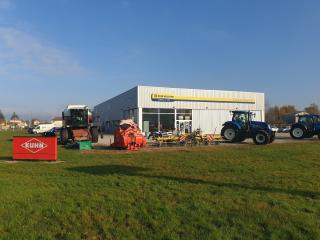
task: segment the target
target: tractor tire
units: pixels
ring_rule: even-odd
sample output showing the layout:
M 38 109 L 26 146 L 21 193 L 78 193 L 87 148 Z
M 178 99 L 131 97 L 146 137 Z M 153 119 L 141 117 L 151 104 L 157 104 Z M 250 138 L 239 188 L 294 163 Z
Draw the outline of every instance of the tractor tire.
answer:
M 236 142 L 240 143 L 244 141 L 245 139 L 246 141 L 246 137 L 244 136 L 239 136 Z
M 270 137 L 268 133 L 264 131 L 259 131 L 253 136 L 253 140 L 256 145 L 264 145 L 270 143 Z
M 293 139 L 302 139 L 306 137 L 306 134 L 304 129 L 300 127 L 296 126 L 298 127 L 294 127 L 290 130 L 290 134 Z
M 97 128 L 93 128 L 92 127 L 91 132 L 92 143 L 97 143 L 99 138 L 99 133 Z
M 318 135 L 318 139 L 320 139 L 320 132 Z
M 232 142 L 238 142 L 239 136 L 238 132 L 234 127 L 230 126 L 224 126 L 221 131 L 221 136 L 226 140 Z
M 275 133 L 271 133 L 273 134 L 270 136 L 270 142 L 268 143 L 273 143 L 275 139 Z
M 68 129 L 64 128 L 61 130 L 60 139 L 61 143 L 64 145 L 68 143 L 69 138 L 69 134 Z

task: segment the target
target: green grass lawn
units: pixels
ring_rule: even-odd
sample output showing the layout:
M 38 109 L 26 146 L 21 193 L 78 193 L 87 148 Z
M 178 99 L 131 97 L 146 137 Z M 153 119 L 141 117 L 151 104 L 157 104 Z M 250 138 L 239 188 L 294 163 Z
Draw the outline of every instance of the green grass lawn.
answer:
M 310 143 L 276 144 L 266 146 L 244 145 L 187 148 L 127 153 L 118 153 L 99 150 L 81 152 L 74 150 L 59 149 L 59 158 L 63 163 L 52 164 L 35 162 L 6 163 L 11 159 L 11 140 L 12 134 L 0 132 L 0 239 L 184 239 L 320 239 L 320 140 Z

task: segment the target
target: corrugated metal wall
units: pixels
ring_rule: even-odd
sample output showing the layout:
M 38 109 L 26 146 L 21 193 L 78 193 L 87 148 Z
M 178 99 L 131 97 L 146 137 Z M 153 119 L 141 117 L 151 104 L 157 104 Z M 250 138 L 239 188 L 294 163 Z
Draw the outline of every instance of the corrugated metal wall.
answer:
M 220 132 L 222 128 L 222 124 L 227 121 L 230 121 L 232 117 L 232 112 L 231 114 L 229 110 L 194 110 L 192 111 L 193 123 L 193 127 L 192 125 L 193 130 L 200 128 L 203 133 L 215 133 L 220 134 Z M 260 121 L 262 120 L 262 116 L 261 111 L 253 111 L 255 114 L 254 120 Z
M 138 86 L 138 103 L 139 107 L 152 108 L 174 108 L 197 109 L 215 109 L 217 110 L 221 109 L 230 110 L 238 109 L 245 110 L 260 110 L 264 111 L 264 93 L 231 91 L 211 90 L 192 89 L 174 88 L 154 87 Z M 171 94 L 180 96 L 199 97 L 207 97 L 230 98 L 251 99 L 255 99 L 256 103 L 255 104 L 241 103 L 208 102 L 184 101 L 164 102 L 154 101 L 151 99 L 151 95 L 156 93 L 161 94 Z
M 255 120 L 264 121 L 264 93 L 231 91 L 211 90 L 191 89 L 155 87 L 138 86 L 138 106 L 144 108 L 165 108 L 188 109 L 192 109 L 192 130 L 199 128 L 205 133 L 211 133 L 215 132 L 220 133 L 222 125 L 225 121 L 231 120 L 230 110 L 249 110 L 256 113 Z M 170 94 L 179 96 L 198 97 L 207 97 L 249 99 L 255 99 L 255 103 L 237 103 L 193 101 L 179 101 L 167 102 L 155 101 L 151 99 L 151 94 Z
M 216 132 L 220 132 L 221 126 L 224 122 L 231 119 L 230 110 L 250 110 L 256 113 L 256 119 L 264 121 L 264 93 L 231 91 L 209 90 L 194 89 L 172 88 L 156 87 L 138 86 L 107 101 L 98 105 L 93 110 L 98 113 L 103 122 L 115 120 L 119 120 L 123 118 L 123 111 L 127 109 L 139 109 L 140 111 L 144 108 L 165 108 L 188 109 L 192 109 L 193 117 L 192 129 L 194 130 L 200 127 L 204 132 L 213 133 L 216 128 Z M 151 95 L 153 94 L 170 94 L 179 96 L 198 97 L 239 98 L 237 99 L 255 99 L 255 103 L 236 103 L 193 101 L 182 101 L 164 102 L 152 100 Z M 142 114 L 135 110 L 134 115 L 136 121 L 142 128 L 142 122 L 141 118 Z
M 105 129 L 105 126 L 107 121 L 111 121 L 120 120 L 124 118 L 123 113 L 128 110 L 130 109 L 134 109 L 134 116 L 138 116 L 138 109 L 137 111 L 138 105 L 138 97 L 137 93 L 138 89 L 139 88 L 135 87 L 117 96 L 98 105 L 94 107 L 94 113 L 100 117 L 101 121 L 102 128 L 107 132 L 111 132 L 114 130 L 114 126 L 111 127 L 111 129 Z

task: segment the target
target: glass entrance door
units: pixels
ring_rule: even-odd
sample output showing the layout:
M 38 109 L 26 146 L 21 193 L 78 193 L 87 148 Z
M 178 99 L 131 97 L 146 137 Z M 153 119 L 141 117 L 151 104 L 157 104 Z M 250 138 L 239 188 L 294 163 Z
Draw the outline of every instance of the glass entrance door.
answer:
M 176 128 L 179 134 L 182 134 L 191 133 L 192 129 L 192 121 L 190 120 L 177 120 L 177 128 Z

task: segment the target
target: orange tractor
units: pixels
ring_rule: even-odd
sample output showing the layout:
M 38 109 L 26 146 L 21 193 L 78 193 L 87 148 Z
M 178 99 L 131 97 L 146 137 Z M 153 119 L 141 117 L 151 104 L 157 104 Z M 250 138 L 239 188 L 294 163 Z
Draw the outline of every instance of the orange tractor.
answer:
M 112 145 L 112 147 L 129 150 L 135 150 L 144 147 L 146 144 L 146 140 L 145 136 L 141 133 L 141 131 L 137 125 L 130 119 L 126 120 L 122 120 L 119 125 L 114 134 L 114 142 Z

